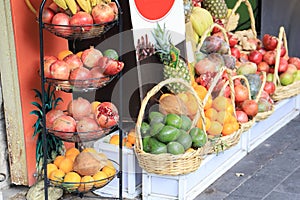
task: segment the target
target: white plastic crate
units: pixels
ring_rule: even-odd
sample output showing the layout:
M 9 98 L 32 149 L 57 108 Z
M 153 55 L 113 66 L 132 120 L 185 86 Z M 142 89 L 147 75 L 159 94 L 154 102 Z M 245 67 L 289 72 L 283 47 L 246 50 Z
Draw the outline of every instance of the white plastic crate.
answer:
M 142 170 L 139 165 L 133 149 L 128 149 L 130 148 L 123 147 L 122 151 L 123 155 L 123 160 L 122 173 L 123 175 L 122 194 L 124 198 L 133 199 L 141 194 L 142 174 Z M 119 133 L 115 132 L 110 135 L 103 138 L 99 140 L 94 143 L 94 147 L 97 151 L 105 153 L 109 159 L 113 160 L 119 163 L 119 145 L 113 145 L 108 143 L 109 139 L 112 135 Z M 119 178 L 116 178 L 109 183 L 109 184 L 102 188 L 93 192 L 102 196 L 113 197 L 119 197 Z
M 246 149 L 246 135 L 242 135 L 240 142 L 235 146 L 226 151 L 222 152 L 217 155 L 210 155 L 205 158 L 201 164 L 200 168 L 196 171 L 186 175 L 174 176 L 164 176 L 153 174 L 149 174 L 144 171 L 143 176 L 143 183 L 142 192 L 143 200 L 162 200 L 160 199 L 171 200 L 175 199 L 182 200 L 192 200 L 197 196 L 218 178 L 228 170 L 241 159 L 247 154 Z

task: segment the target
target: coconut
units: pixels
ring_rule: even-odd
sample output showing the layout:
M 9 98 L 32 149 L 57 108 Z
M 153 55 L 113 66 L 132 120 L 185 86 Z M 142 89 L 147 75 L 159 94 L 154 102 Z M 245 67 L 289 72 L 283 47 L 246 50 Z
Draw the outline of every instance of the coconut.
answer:
M 81 152 L 75 159 L 73 167 L 74 171 L 78 173 L 83 176 L 92 176 L 95 174 L 104 167 L 107 163 L 107 158 L 100 156 L 96 153 L 92 152 Z

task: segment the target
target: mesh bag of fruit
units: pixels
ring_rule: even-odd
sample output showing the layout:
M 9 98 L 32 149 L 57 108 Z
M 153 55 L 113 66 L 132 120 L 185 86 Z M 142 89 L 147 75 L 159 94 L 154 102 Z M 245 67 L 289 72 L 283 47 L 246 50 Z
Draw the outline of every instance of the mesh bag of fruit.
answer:
M 275 65 L 274 70 L 273 81 L 276 86 L 275 92 L 272 96 L 273 100 L 275 101 L 279 101 L 300 94 L 299 79 L 300 81 L 300 59 L 296 57 L 289 57 L 288 55 L 288 51 L 287 40 L 285 32 L 284 27 L 280 27 L 277 46 L 276 51 Z M 285 49 L 285 54 L 283 53 L 283 49 Z M 285 48 L 281 48 L 283 44 Z
M 205 128 L 205 122 L 203 109 L 203 105 L 197 94 L 190 84 L 184 80 L 179 78 L 169 78 L 159 83 L 148 92 L 142 102 L 136 124 L 136 135 L 135 152 L 140 166 L 149 173 L 153 173 L 163 175 L 178 175 L 190 173 L 198 169 L 202 161 L 205 154 L 205 146 L 207 142 L 207 136 Z M 167 89 L 169 84 L 175 83 L 180 84 L 186 89 L 178 94 L 170 93 Z M 203 124 L 202 129 L 196 126 L 199 121 Z

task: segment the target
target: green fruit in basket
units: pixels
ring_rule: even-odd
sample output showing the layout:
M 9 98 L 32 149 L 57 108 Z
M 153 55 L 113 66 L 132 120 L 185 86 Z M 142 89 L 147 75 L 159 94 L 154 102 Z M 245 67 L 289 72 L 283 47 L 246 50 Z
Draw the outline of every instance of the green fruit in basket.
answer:
M 197 127 L 195 127 L 191 129 L 189 133 L 192 139 L 192 146 L 196 148 L 198 148 L 204 146 L 207 140 L 207 137 L 204 131 L 201 129 Z
M 142 136 L 144 136 L 148 134 L 150 130 L 150 125 L 146 122 L 142 122 L 140 130 Z
M 165 117 L 162 113 L 155 111 L 153 111 L 149 113 L 149 119 L 148 117 L 150 124 L 159 123 L 165 123 Z
M 103 54 L 105 56 L 114 60 L 118 60 L 119 58 L 119 56 L 116 50 L 112 49 L 108 49 L 104 51 Z
M 168 153 L 170 153 L 174 155 L 182 154 L 186 151 L 185 150 L 183 145 L 179 143 L 174 141 L 175 142 L 169 142 L 167 145 L 167 149 Z
M 152 137 L 150 137 L 148 142 L 150 149 L 150 153 L 155 154 L 167 153 L 167 145 L 163 143 Z
M 192 124 L 192 123 L 191 119 L 187 116 L 186 115 L 182 115 L 181 117 L 182 121 L 181 129 L 185 130 L 186 131 L 187 131 L 191 128 Z
M 145 135 L 147 136 L 143 137 L 142 142 L 143 146 L 143 150 L 146 152 L 150 152 L 151 149 L 149 143 L 149 139 L 152 137 L 149 135 Z
M 174 141 L 180 136 L 181 132 L 180 130 L 172 126 L 167 125 L 165 126 L 164 126 L 160 132 L 156 135 L 156 138 L 160 141 L 166 143 L 173 141 Z
M 184 148 L 184 150 L 185 150 L 189 149 L 192 145 L 192 138 L 186 131 L 182 130 L 181 129 L 181 133 L 180 135 L 177 139 L 176 141 L 181 144 Z
M 170 113 L 171 114 L 167 114 L 166 117 L 166 125 L 172 126 L 176 128 L 181 128 L 182 124 L 182 119 L 179 115 Z
M 165 125 L 163 123 L 159 122 L 157 123 L 155 123 L 151 125 L 150 130 L 150 136 L 154 136 L 158 134 L 163 128 Z
M 286 86 L 292 84 L 294 80 L 294 78 L 293 74 L 288 72 L 283 72 L 285 73 L 280 74 L 279 78 L 281 85 Z

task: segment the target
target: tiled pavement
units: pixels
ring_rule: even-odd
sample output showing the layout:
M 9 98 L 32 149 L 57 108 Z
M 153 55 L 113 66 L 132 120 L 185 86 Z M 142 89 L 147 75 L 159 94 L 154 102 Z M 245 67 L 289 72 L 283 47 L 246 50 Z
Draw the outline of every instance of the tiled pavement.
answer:
M 300 114 L 295 119 L 282 128 L 252 151 L 198 196 L 195 200 L 300 200 Z M 26 188 L 22 187 L 20 188 L 14 188 L 3 191 L 3 200 L 25 200 L 24 195 L 26 191 Z M 62 199 L 78 200 L 82 199 L 89 200 L 96 198 L 81 198 L 72 196 L 66 197 L 66 196 Z

